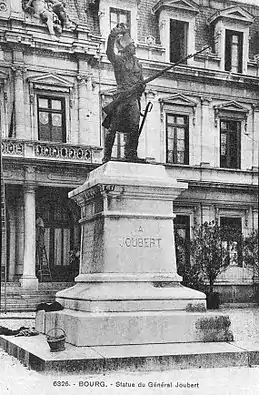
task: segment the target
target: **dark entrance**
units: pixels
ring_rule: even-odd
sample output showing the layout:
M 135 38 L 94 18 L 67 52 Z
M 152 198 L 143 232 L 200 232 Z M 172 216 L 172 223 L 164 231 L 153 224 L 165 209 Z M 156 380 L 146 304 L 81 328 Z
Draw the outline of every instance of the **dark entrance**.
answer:
M 44 227 L 44 242 L 46 254 L 50 269 L 52 281 L 73 281 L 78 272 L 78 265 L 74 258 L 75 253 L 79 251 L 80 241 L 80 232 L 78 222 L 80 215 L 79 207 L 67 197 L 69 190 L 62 188 L 40 188 L 37 192 L 37 212 L 36 214 L 37 220 L 42 219 Z

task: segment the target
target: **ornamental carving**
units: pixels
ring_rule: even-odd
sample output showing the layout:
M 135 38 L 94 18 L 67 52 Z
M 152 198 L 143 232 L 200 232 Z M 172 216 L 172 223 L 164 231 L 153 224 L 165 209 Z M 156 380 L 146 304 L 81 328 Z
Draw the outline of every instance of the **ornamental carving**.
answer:
M 64 29 L 71 29 L 76 27 L 75 23 L 71 21 L 66 11 L 65 1 L 61 0 L 62 1 L 54 0 L 22 0 L 22 7 L 25 12 L 30 14 L 34 18 L 40 20 L 47 25 L 49 32 L 53 39 L 56 39 L 56 35 L 60 35 Z
M 0 12 L 7 12 L 8 8 L 7 10 L 7 6 L 6 1 L 0 1 Z

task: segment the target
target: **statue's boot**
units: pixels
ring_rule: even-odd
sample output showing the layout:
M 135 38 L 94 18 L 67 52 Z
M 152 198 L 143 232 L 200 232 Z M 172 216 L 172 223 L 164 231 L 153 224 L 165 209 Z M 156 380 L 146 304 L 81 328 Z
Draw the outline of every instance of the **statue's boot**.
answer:
M 115 136 L 116 132 L 111 131 L 113 130 L 109 130 L 106 132 L 105 141 L 104 152 L 104 156 L 102 162 L 104 163 L 108 162 L 111 158 L 111 155 L 114 142 L 115 138 Z
M 130 162 L 138 162 L 142 163 L 146 161 L 145 160 L 138 157 L 137 153 L 138 141 L 139 140 L 138 129 L 136 129 L 136 132 L 129 134 L 126 135 L 125 152 L 125 159 Z

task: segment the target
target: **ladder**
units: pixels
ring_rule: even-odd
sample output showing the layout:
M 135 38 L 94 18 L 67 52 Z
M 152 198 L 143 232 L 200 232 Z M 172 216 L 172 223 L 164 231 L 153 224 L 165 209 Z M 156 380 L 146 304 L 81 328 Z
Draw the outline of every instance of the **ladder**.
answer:
M 37 267 L 36 265 L 37 270 L 36 272 L 40 282 L 47 281 L 45 282 L 49 281 L 52 282 L 52 277 L 49 265 L 49 263 L 46 250 L 45 245 L 41 245 L 37 241 L 36 248 L 36 261 Z

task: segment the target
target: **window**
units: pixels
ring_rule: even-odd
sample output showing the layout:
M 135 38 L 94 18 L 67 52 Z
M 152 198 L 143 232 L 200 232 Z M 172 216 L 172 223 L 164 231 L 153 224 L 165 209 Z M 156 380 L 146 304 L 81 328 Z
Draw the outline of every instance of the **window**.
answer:
M 230 71 L 234 73 L 242 73 L 243 53 L 243 33 L 230 30 L 226 30 L 225 47 L 225 69 L 226 71 Z
M 230 265 L 242 266 L 242 241 L 241 243 L 242 237 L 242 227 L 241 218 L 235 217 L 220 217 L 220 226 L 222 230 L 223 234 L 223 247 L 227 249 L 227 258 Z
M 130 11 L 114 8 L 110 8 L 110 28 L 113 29 L 118 23 L 122 23 L 126 24 L 129 29 L 130 27 Z
M 190 263 L 190 217 L 187 215 L 176 215 L 175 221 L 175 237 L 176 251 L 176 255 L 178 267 L 179 269 L 183 264 L 186 268 Z M 184 273 L 178 273 L 181 275 Z
M 38 106 L 38 136 L 39 140 L 58 142 L 66 142 L 65 119 L 65 102 L 64 98 L 56 98 L 52 97 L 38 96 L 37 100 Z
M 112 151 L 112 157 L 117 159 L 124 158 L 124 151 L 126 135 L 124 133 L 116 132 L 115 140 L 114 143 Z
M 220 123 L 220 167 L 225 168 L 231 168 L 235 169 L 240 168 L 240 149 L 241 151 L 240 142 L 240 136 L 241 124 L 239 121 L 221 120 Z
M 189 164 L 189 143 L 188 139 L 189 129 L 189 117 L 184 115 L 167 114 L 166 121 L 166 141 L 167 145 L 166 150 L 166 163 L 183 164 Z
M 188 33 L 189 23 L 171 19 L 170 22 L 170 62 L 174 63 L 178 61 L 187 55 L 187 51 Z

